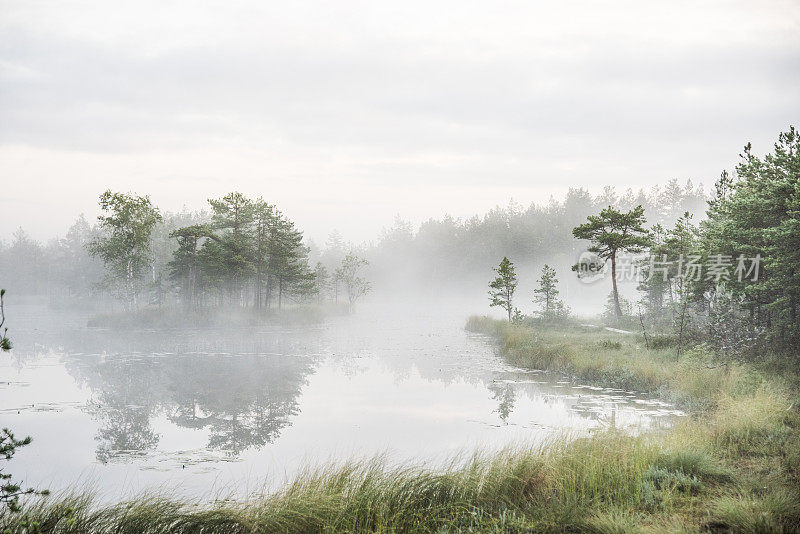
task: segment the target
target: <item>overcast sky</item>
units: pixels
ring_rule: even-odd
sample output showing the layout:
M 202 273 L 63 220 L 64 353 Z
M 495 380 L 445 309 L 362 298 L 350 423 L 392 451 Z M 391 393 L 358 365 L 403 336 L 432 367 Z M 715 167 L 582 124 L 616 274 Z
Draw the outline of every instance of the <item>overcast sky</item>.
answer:
M 449 213 L 462 217 L 514 200 L 525 205 L 563 194 L 568 186 L 650 186 L 673 177 L 711 183 L 723 168 L 732 168 L 744 143 L 751 139 L 758 154 L 768 150 L 781 130 L 800 123 L 800 1 L 566 1 L 538 2 L 334 1 L 72 1 L 0 0 L 0 234 L 5 240 L 20 224 L 39 240 L 61 234 L 81 211 L 94 218 L 98 194 L 106 188 L 148 194 L 162 210 L 201 209 L 207 199 L 235 189 L 277 204 L 317 241 L 335 227 L 354 241 L 373 237 L 398 214 L 415 222 Z

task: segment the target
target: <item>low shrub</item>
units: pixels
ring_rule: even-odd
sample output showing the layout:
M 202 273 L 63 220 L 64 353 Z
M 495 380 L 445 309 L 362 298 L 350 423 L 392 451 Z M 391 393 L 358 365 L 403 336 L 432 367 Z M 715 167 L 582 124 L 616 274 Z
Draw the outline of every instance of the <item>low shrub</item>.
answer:
M 661 335 L 659 334 L 651 336 L 649 344 L 651 349 L 656 350 L 665 349 L 677 346 L 677 340 L 675 336 L 667 335 Z

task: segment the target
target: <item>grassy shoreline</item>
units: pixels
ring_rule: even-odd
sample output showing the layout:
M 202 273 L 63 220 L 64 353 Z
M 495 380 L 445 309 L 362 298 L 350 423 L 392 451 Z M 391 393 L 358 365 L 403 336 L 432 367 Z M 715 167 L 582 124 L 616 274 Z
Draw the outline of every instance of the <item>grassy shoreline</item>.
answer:
M 735 363 L 721 364 L 700 347 L 676 358 L 673 350 L 641 350 L 634 335 L 620 341 L 620 337 L 574 328 L 558 331 L 516 326 L 486 318 L 470 318 L 468 329 L 495 336 L 506 359 L 515 365 L 563 372 L 594 383 L 661 394 L 691 407 L 692 415 L 665 434 L 631 437 L 612 430 L 574 441 L 554 440 L 540 447 L 509 450 L 496 455 L 482 455 L 437 471 L 413 466 L 391 468 L 378 459 L 322 468 L 302 474 L 277 493 L 241 502 L 194 503 L 153 496 L 109 507 L 96 507 L 89 496 L 56 496 L 32 502 L 21 515 L 0 514 L 0 531 L 29 532 L 386 532 L 403 531 L 452 532 L 700 532 L 792 532 L 800 530 L 800 417 L 796 387 L 749 365 Z
M 698 465 L 680 464 L 672 473 L 694 476 L 702 482 L 704 478 L 700 465 L 713 466 L 726 475 L 712 480 L 674 511 L 680 531 L 709 530 L 744 532 L 800 532 L 800 416 L 796 376 L 781 378 L 771 368 L 787 375 L 784 362 L 766 360 L 757 365 L 719 360 L 704 346 L 695 347 L 677 356 L 674 348 L 644 349 L 640 335 L 621 336 L 576 326 L 555 330 L 514 325 L 486 317 L 472 316 L 467 323 L 467 330 L 494 336 L 506 360 L 521 367 L 542 369 L 562 373 L 595 385 L 633 390 L 657 395 L 690 410 L 691 417 L 678 423 L 672 431 L 649 441 L 649 445 L 677 458 L 694 458 Z M 647 512 L 648 518 L 641 521 L 643 526 L 660 515 L 637 507 L 632 501 L 633 513 Z
M 506 361 L 517 366 L 561 373 L 596 386 L 624 389 L 654 395 L 697 413 L 713 408 L 721 394 L 734 388 L 748 387 L 752 389 L 766 383 L 768 375 L 751 366 L 729 361 L 718 361 L 710 351 L 701 346 L 687 350 L 678 358 L 674 346 L 646 350 L 640 335 L 622 335 L 584 326 L 571 325 L 555 328 L 540 328 L 513 324 L 482 316 L 471 316 L 467 322 L 466 329 L 471 332 L 489 335 L 495 338 Z M 769 377 L 772 386 L 777 387 L 777 377 Z M 788 389 L 788 384 L 781 384 L 779 389 Z

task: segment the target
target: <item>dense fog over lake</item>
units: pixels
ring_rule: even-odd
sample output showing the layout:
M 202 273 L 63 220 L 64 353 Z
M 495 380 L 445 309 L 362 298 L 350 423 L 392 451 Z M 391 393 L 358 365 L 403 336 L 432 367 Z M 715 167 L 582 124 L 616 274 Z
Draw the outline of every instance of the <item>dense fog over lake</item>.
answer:
M 0 0 L 0 534 L 133 534 L 609 532 L 800 532 L 800 17 L 798 0 L 637 1 L 337 2 L 226 0 Z
M 273 489 L 309 463 L 332 462 L 384 454 L 395 462 L 425 461 L 434 465 L 478 449 L 492 451 L 511 445 L 540 442 L 565 433 L 579 434 L 613 425 L 633 432 L 666 427 L 683 412 L 634 392 L 593 387 L 504 364 L 488 337 L 464 333 L 460 306 L 418 306 L 397 302 L 390 306 L 367 305 L 357 314 L 312 327 L 208 328 L 115 331 L 85 327 L 85 323 L 35 303 L 13 306 L 17 347 L 13 357 L 3 362 L 1 393 L 4 423 L 39 439 L 16 459 L 17 471 L 30 482 L 46 483 L 54 490 L 85 483 L 110 501 L 147 489 L 166 488 L 192 497 L 231 493 L 240 497 L 263 486 Z

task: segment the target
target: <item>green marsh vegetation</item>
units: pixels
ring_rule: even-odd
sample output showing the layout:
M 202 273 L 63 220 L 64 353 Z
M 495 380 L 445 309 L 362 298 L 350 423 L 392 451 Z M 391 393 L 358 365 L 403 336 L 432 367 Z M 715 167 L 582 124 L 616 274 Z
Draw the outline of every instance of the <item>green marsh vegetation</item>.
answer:
M 666 433 L 629 439 L 612 432 L 564 446 L 568 449 L 581 446 L 594 447 L 616 440 L 617 450 L 604 460 L 619 464 L 640 445 L 654 455 L 638 474 L 648 476 L 649 483 L 639 486 L 627 479 L 633 494 L 616 510 L 607 502 L 599 502 L 594 517 L 608 528 L 597 531 L 625 531 L 648 527 L 656 531 L 673 527 L 678 531 L 709 530 L 748 532 L 790 532 L 800 529 L 800 411 L 798 407 L 798 374 L 787 371 L 786 354 L 751 362 L 729 359 L 700 344 L 676 357 L 674 347 L 645 349 L 642 335 L 603 334 L 599 329 L 567 324 L 558 329 L 511 324 L 486 317 L 470 317 L 466 329 L 495 337 L 508 361 L 521 367 L 551 370 L 588 383 L 656 394 L 688 409 L 691 415 Z M 645 506 L 641 503 L 654 504 L 647 492 L 660 492 L 664 484 L 681 496 L 667 505 Z M 613 485 L 614 475 L 608 474 L 608 483 Z
M 691 414 L 666 431 L 631 437 L 612 428 L 587 438 L 556 437 L 541 445 L 463 459 L 441 469 L 392 465 L 379 459 L 322 467 L 299 475 L 279 491 L 242 501 L 188 502 L 157 494 L 114 505 L 100 505 L 87 495 L 62 495 L 26 502 L 21 512 L 2 511 L 0 528 L 15 532 L 359 532 L 363 531 L 492 532 L 701 532 L 791 532 L 800 530 L 800 393 L 798 374 L 800 265 L 800 135 L 793 129 L 780 135 L 774 151 L 762 159 L 753 156 L 748 145 L 734 177 L 723 172 L 710 203 L 706 220 L 695 226 L 690 215 L 681 216 L 673 228 L 644 228 L 646 210 L 605 208 L 576 234 L 608 261 L 616 251 L 644 249 L 659 256 L 694 255 L 703 261 L 760 256 L 764 262 L 764 274 L 756 280 L 720 276 L 690 280 L 683 271 L 671 270 L 642 284 L 636 311 L 624 303 L 614 285 L 607 321 L 614 326 L 641 326 L 634 334 L 618 334 L 568 320 L 566 308 L 558 304 L 555 273 L 543 270 L 536 301 L 542 309 L 530 318 L 514 307 L 517 274 L 506 253 L 492 283 L 492 303 L 504 309 L 509 321 L 472 316 L 466 329 L 494 337 L 510 364 L 567 375 L 586 383 L 650 393 L 679 404 Z M 629 227 L 636 231 L 636 243 L 617 239 Z

